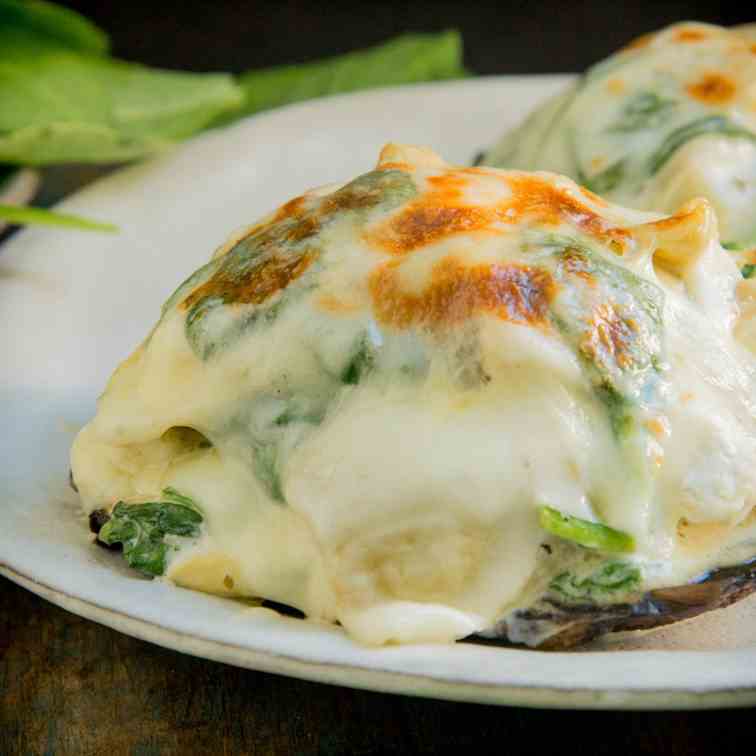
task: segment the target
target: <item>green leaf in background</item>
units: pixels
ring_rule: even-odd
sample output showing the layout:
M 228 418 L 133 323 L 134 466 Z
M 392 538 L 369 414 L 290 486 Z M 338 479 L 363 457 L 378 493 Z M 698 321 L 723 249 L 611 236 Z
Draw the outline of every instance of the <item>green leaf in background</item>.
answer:
M 32 47 L 61 47 L 84 53 L 95 55 L 105 55 L 109 48 L 109 41 L 106 34 L 93 24 L 78 14 L 61 6 L 39 0 L 29 0 L 23 3 L 16 0 L 0 0 L 0 25 L 4 45 L 2 54 L 7 56 L 11 49 L 22 53 Z
M 200 74 L 153 69 L 108 58 L 109 40 L 104 32 L 75 12 L 42 0 L 0 0 L 0 183 L 10 172 L 9 166 L 40 166 L 72 162 L 107 163 L 127 161 L 151 155 L 210 126 L 230 121 L 241 116 L 304 99 L 367 88 L 465 76 L 460 35 L 456 31 L 404 35 L 370 49 L 310 63 L 249 72 L 236 80 L 229 74 Z M 113 230 L 112 226 L 50 212 L 1 206 L 1 221 L 20 224 L 34 223 L 91 230 Z
M 27 165 L 39 165 L 68 162 L 113 162 L 137 158 L 155 152 L 204 128 L 226 111 L 239 109 L 244 96 L 230 75 L 188 73 L 156 70 L 103 57 L 106 47 L 104 35 L 74 14 L 51 5 L 0 0 L 0 162 Z M 56 15 L 60 17 L 58 36 L 51 33 Z
M 0 222 L 15 225 L 40 225 L 88 231 L 113 232 L 119 230 L 113 224 L 91 220 L 73 215 L 60 213 L 39 208 L 22 206 L 0 204 Z
M 374 47 L 315 62 L 250 71 L 238 79 L 246 95 L 241 115 L 312 98 L 364 89 L 416 82 L 461 78 L 467 74 L 462 62 L 462 42 L 459 32 L 452 30 L 434 34 L 406 34 Z

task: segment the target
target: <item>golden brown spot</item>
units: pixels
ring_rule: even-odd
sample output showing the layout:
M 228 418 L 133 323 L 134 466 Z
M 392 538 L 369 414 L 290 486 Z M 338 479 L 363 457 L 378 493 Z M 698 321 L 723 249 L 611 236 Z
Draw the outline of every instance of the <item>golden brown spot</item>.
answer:
M 623 319 L 610 304 L 602 304 L 594 309 L 590 327 L 580 345 L 581 351 L 592 360 L 599 363 L 606 363 L 608 356 L 614 364 L 623 369 L 631 367 L 633 363 L 632 347 L 638 327 L 634 321 L 629 319 Z
M 673 39 L 675 42 L 686 43 L 696 43 L 706 39 L 710 36 L 703 30 L 694 28 L 684 27 L 676 31 Z
M 590 273 L 585 256 L 576 250 L 568 249 L 564 251 L 563 260 L 563 264 L 565 269 L 571 274 L 581 278 L 592 287 L 595 287 L 597 283 L 596 278 Z
M 665 417 L 655 417 L 657 418 L 652 418 L 646 421 L 645 425 L 647 429 L 651 433 L 659 440 L 661 440 L 669 435 L 670 429 Z
M 275 213 L 272 223 L 274 223 L 293 217 L 297 216 L 303 212 L 306 201 L 305 196 L 299 196 L 282 205 Z
M 572 223 L 588 234 L 622 240 L 630 235 L 627 230 L 613 226 L 587 205 L 581 202 L 566 190 L 555 186 L 543 178 L 523 174 L 495 175 L 508 186 L 512 195 L 496 205 L 487 206 L 473 205 L 464 202 L 461 189 L 466 183 L 459 175 L 462 171 L 429 179 L 431 188 L 417 200 L 405 206 L 399 214 L 366 235 L 367 241 L 397 255 L 402 255 L 451 236 L 463 233 L 506 233 L 506 227 L 527 221 L 555 225 L 565 222 Z M 591 194 L 584 195 L 602 206 L 606 204 Z
M 463 189 L 469 185 L 469 179 L 461 172 L 450 172 L 439 175 L 432 176 L 427 179 L 428 183 L 432 188 L 434 199 L 443 199 L 449 201 L 458 201 L 463 199 Z
M 591 159 L 590 163 L 591 171 L 593 172 L 597 172 L 603 169 L 607 162 L 605 157 L 601 156 L 598 156 Z
M 233 590 L 235 584 L 233 579 L 230 575 L 226 574 L 223 580 L 223 583 L 224 587 L 228 590 Z
M 449 327 L 463 322 L 478 313 L 489 312 L 504 320 L 516 323 L 544 326 L 547 322 L 549 304 L 556 291 L 556 285 L 549 272 L 536 268 L 514 264 L 489 264 L 466 266 L 451 256 L 434 265 L 429 285 L 418 293 L 403 291 L 397 262 L 383 264 L 371 276 L 369 284 L 377 319 L 382 323 L 400 329 L 412 327 Z
M 380 163 L 380 170 L 398 170 L 404 172 L 409 173 L 415 170 L 415 167 L 406 162 L 397 161 L 393 162 Z
M 317 306 L 323 310 L 332 314 L 350 314 L 362 308 L 359 304 L 353 301 L 348 301 L 342 300 L 330 294 L 323 294 L 317 301 Z
M 626 86 L 624 80 L 618 77 L 613 77 L 607 81 L 607 88 L 610 93 L 616 95 L 621 95 L 625 92 Z
M 713 105 L 725 103 L 732 99 L 736 92 L 737 87 L 734 81 L 730 78 L 718 72 L 707 72 L 701 79 L 694 83 L 687 86 L 687 90 L 690 95 L 696 99 L 705 103 Z
M 514 220 L 530 219 L 548 224 L 557 225 L 565 221 L 573 223 L 589 234 L 597 236 L 627 237 L 630 233 L 625 229 L 615 227 L 588 206 L 582 203 L 564 189 L 535 176 L 525 175 L 518 175 L 507 178 L 513 192 L 513 197 L 504 206 L 504 215 L 509 217 L 509 212 L 514 209 Z
M 222 268 L 217 271 L 213 277 L 190 294 L 183 302 L 183 307 L 187 309 L 207 297 L 220 297 L 227 302 L 246 304 L 261 304 L 277 292 L 282 290 L 305 272 L 318 256 L 317 252 L 308 251 L 293 257 L 285 257 L 275 254 L 257 265 L 242 273 L 226 271 Z
M 606 207 L 608 203 L 604 199 L 587 188 L 581 186 L 580 189 L 581 193 L 587 198 L 600 207 Z
M 378 239 L 381 245 L 395 254 L 405 253 L 455 234 L 486 230 L 490 223 L 490 214 L 474 207 L 457 207 L 414 205 L 400 214 L 390 225 L 390 234 Z
M 310 214 L 301 218 L 289 228 L 282 233 L 281 238 L 289 242 L 296 243 L 311 238 L 319 233 L 322 226 L 320 217 L 314 214 Z
M 641 35 L 634 39 L 623 48 L 625 50 L 629 50 L 640 49 L 646 47 L 652 40 L 656 35 L 656 33 L 646 33 Z
M 749 47 L 750 52 L 755 55 L 756 55 L 756 44 L 751 44 Z

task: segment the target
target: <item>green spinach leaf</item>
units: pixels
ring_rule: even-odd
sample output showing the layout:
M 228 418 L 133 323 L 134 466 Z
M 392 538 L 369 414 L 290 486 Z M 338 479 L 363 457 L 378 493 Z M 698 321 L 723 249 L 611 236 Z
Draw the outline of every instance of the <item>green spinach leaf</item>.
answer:
M 122 543 L 124 557 L 129 565 L 145 574 L 155 576 L 164 574 L 168 552 L 172 547 L 165 542 L 165 535 L 197 537 L 204 518 L 198 506 L 189 498 L 169 487 L 163 491 L 163 501 L 134 504 L 116 503 L 108 521 L 99 531 L 98 539 L 108 545 Z
M 625 159 L 620 159 L 602 171 L 588 178 L 579 167 L 578 170 L 578 179 L 579 183 L 597 194 L 603 194 L 612 190 L 618 186 L 622 181 L 625 175 Z
M 55 46 L 93 55 L 105 55 L 109 48 L 109 42 L 105 33 L 93 24 L 78 14 L 61 6 L 39 0 L 0 0 L 0 34 L 6 46 L 5 51 L 11 48 L 18 50 Z
M 678 149 L 691 140 L 707 134 L 717 134 L 732 138 L 741 138 L 756 141 L 756 134 L 734 123 L 724 116 L 714 115 L 701 118 L 677 128 L 668 135 L 657 149 L 648 159 L 648 171 L 650 175 L 656 174 Z
M 597 571 L 585 577 L 580 578 L 569 572 L 564 572 L 559 575 L 550 583 L 549 588 L 561 596 L 570 600 L 587 601 L 592 601 L 612 598 L 616 599 L 623 595 L 637 592 L 640 588 L 642 580 L 641 570 L 636 566 L 625 562 L 608 562 L 600 567 Z
M 127 160 L 150 154 L 207 126 L 226 110 L 239 108 L 244 96 L 229 74 L 197 74 L 156 70 L 107 58 L 107 39 L 101 31 L 73 12 L 46 3 L 0 0 L 0 138 L 0 162 L 29 165 L 41 165 L 65 162 L 105 162 Z
M 607 130 L 611 132 L 629 132 L 656 127 L 666 119 L 677 105 L 675 100 L 663 97 L 652 91 L 643 91 L 637 93 L 628 100 L 623 109 L 617 122 Z
M 460 34 L 454 30 L 433 34 L 406 34 L 372 48 L 313 62 L 251 71 L 238 78 L 245 95 L 241 113 L 247 114 L 312 98 L 364 89 L 416 82 L 459 78 L 466 75 L 462 60 L 462 44 Z
M 602 524 L 567 515 L 552 507 L 544 506 L 539 509 L 539 523 L 544 530 L 563 539 L 571 541 L 587 548 L 610 552 L 632 552 L 635 548 L 635 542 L 631 535 Z

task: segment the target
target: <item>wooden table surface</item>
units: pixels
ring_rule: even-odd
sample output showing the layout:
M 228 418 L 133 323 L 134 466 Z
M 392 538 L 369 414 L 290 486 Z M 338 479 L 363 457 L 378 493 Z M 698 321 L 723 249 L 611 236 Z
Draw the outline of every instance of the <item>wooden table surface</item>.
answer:
M 11 754 L 354 754 L 466 752 L 555 753 L 578 741 L 590 754 L 724 754 L 752 747 L 751 710 L 648 713 L 544 711 L 450 703 L 365 692 L 276 677 L 189 657 L 134 639 L 72 615 L 0 578 L 0 756 Z M 87 13 L 111 33 L 117 55 L 155 65 L 198 70 L 233 70 L 307 59 L 367 45 L 404 30 L 427 30 L 458 26 L 464 31 L 468 64 L 479 73 L 580 70 L 635 35 L 675 20 L 693 18 L 723 23 L 754 21 L 747 3 L 706 2 L 624 3 L 619 14 L 616 4 L 597 1 L 568 4 L 547 1 L 481 4 L 402 2 L 390 0 L 374 5 L 321 4 L 302 2 L 162 2 L 100 3 L 78 0 L 69 4 Z M 79 167 L 49 171 L 41 201 L 45 205 L 96 176 L 99 170 Z
M 589 754 L 653 754 L 686 755 L 735 752 L 735 748 L 752 748 L 752 710 L 644 713 L 547 711 L 442 702 L 354 690 L 248 671 L 179 654 L 123 635 L 57 608 L 0 577 L 0 754 L 129 754 L 149 756 L 160 754 L 326 754 L 352 756 L 389 753 L 426 754 L 450 751 L 548 754 L 563 752 L 566 743 L 581 740 Z

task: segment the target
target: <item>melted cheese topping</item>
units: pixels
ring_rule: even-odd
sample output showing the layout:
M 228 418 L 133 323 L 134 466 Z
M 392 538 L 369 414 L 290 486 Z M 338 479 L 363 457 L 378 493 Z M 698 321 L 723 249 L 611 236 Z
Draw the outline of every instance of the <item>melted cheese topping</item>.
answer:
M 641 38 L 608 59 L 594 66 L 568 91 L 538 109 L 521 128 L 509 134 L 486 156 L 484 163 L 500 167 L 553 171 L 569 175 L 615 202 L 646 210 L 673 212 L 680 204 L 700 195 L 708 198 L 718 213 L 723 240 L 756 244 L 756 47 L 746 32 L 702 24 L 684 23 Z
M 738 268 L 718 243 L 716 217 L 705 200 L 691 203 L 669 218 L 619 208 L 555 174 L 453 168 L 425 150 L 388 145 L 375 170 L 342 187 L 307 193 L 231 239 L 167 301 L 157 327 L 113 375 L 91 423 L 82 430 L 72 449 L 72 471 L 87 510 L 152 499 L 169 485 L 196 500 L 206 516 L 202 536 L 173 554 L 167 576 L 182 585 L 223 595 L 264 597 L 298 607 L 314 620 L 339 621 L 352 636 L 367 643 L 449 641 L 485 629 L 530 597 L 538 580 L 565 568 L 562 561 L 545 566 L 543 545 L 556 541 L 539 527 L 538 508 L 546 506 L 632 534 L 638 547 L 630 558 L 645 569 L 646 585 L 675 585 L 728 558 L 726 551 L 756 536 L 750 514 L 756 497 L 756 417 L 753 355 L 734 338 Z

